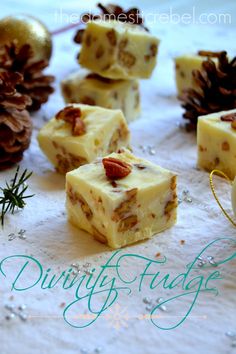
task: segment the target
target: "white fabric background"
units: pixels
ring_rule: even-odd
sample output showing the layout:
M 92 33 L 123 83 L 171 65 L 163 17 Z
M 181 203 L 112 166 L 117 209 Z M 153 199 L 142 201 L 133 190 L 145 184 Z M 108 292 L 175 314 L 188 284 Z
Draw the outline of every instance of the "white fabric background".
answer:
M 130 126 L 134 152 L 179 173 L 179 195 L 185 189 L 189 190 L 193 200 L 192 205 L 184 202 L 179 207 L 179 218 L 176 226 L 149 241 L 126 248 L 124 252 L 131 252 L 154 258 L 157 251 L 168 258 L 168 271 L 172 274 L 180 273 L 207 243 L 219 237 L 235 237 L 235 230 L 222 215 L 210 191 L 207 173 L 196 170 L 196 138 L 194 134 L 188 134 L 177 125 L 181 120 L 181 109 L 175 95 L 173 57 L 181 53 L 193 52 L 199 49 L 228 50 L 232 55 L 236 53 L 235 31 L 235 1 L 207 1 L 162 1 L 158 4 L 151 1 L 144 2 L 130 1 L 128 5 L 139 4 L 143 9 L 164 12 L 172 5 L 179 14 L 196 6 L 201 11 L 231 12 L 232 16 L 232 26 L 197 26 L 193 25 L 153 24 L 152 31 L 162 40 L 158 61 L 158 65 L 152 79 L 141 83 L 142 97 L 142 117 Z M 101 318 L 93 325 L 83 330 L 70 328 L 63 320 L 60 304 L 67 299 L 65 293 L 59 289 L 44 292 L 37 288 L 23 293 L 14 293 L 14 299 L 10 300 L 11 292 L 5 281 L 0 281 L 0 354 L 20 353 L 66 353 L 70 354 L 80 353 L 82 348 L 93 354 L 95 347 L 102 347 L 102 353 L 133 354 L 206 353 L 225 354 L 236 352 L 224 332 L 236 330 L 235 311 L 235 268 L 236 264 L 235 260 L 219 268 L 224 277 L 218 284 L 219 296 L 203 294 L 199 297 L 191 317 L 178 329 L 171 331 L 158 330 L 148 321 L 137 320 L 137 314 L 146 312 L 142 299 L 149 294 L 153 299 L 167 294 L 138 293 L 128 299 L 121 297 L 118 301 L 121 310 L 129 313 L 128 327 L 116 330 L 106 318 Z M 44 124 L 44 120 L 49 118 L 63 106 L 58 83 L 69 73 L 77 69 L 75 58 L 78 48 L 71 40 L 75 30 L 54 37 L 54 54 L 48 71 L 56 75 L 56 91 L 47 104 L 33 117 L 35 126 L 33 141 L 21 165 L 34 172 L 29 188 L 35 195 L 28 203 L 24 211 L 8 217 L 4 231 L 0 230 L 0 260 L 9 255 L 20 254 L 34 255 L 45 267 L 50 267 L 58 271 L 68 267 L 75 261 L 82 264 L 89 262 L 95 267 L 103 264 L 112 253 L 109 249 L 93 240 L 90 236 L 71 227 L 66 220 L 64 204 L 64 178 L 56 174 L 39 149 L 35 137 L 39 128 Z M 20 12 L 35 14 L 46 23 L 51 30 L 62 26 L 55 22 L 54 12 L 60 5 L 69 13 L 83 9 L 95 2 L 62 1 L 55 5 L 46 1 L 35 2 L 21 1 L 5 1 L 1 6 L 1 15 Z M 4 318 L 7 313 L 3 306 L 10 303 L 17 305 L 27 304 L 27 313 L 33 317 L 24 323 L 17 319 L 7 322 Z M 221 199 L 228 210 L 230 210 L 230 190 L 226 183 L 219 181 L 217 185 Z M 216 259 L 234 251 L 232 246 L 225 244 L 214 251 Z M 21 229 L 26 229 L 26 240 L 16 239 L 8 242 L 8 235 L 12 232 L 16 233 Z M 154 145 L 157 155 L 151 156 L 139 148 L 140 143 Z M 177 303 L 175 307 L 167 308 L 168 316 L 178 316 L 183 307 Z M 13 170 L 0 174 L 1 185 L 12 176 Z M 137 265 L 129 264 L 126 273 L 136 270 Z M 182 239 L 187 242 L 183 245 L 179 244 Z

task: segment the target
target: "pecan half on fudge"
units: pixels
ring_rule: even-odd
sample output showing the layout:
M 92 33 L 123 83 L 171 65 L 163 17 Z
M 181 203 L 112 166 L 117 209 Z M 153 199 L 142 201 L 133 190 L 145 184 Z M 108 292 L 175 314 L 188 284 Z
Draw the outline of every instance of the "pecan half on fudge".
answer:
M 129 147 L 130 135 L 125 118 L 121 110 L 112 110 L 99 107 L 80 104 L 74 104 L 68 106 L 63 109 L 39 131 L 38 139 L 40 147 L 59 173 L 65 173 L 92 161 L 99 156 L 104 156 L 112 152 L 116 151 L 121 147 Z
M 107 21 L 95 20 L 88 23 L 83 35 L 81 52 L 79 54 L 79 61 L 80 65 L 104 77 L 115 79 L 149 78 L 154 70 L 156 63 L 159 41 L 157 38 L 138 25 L 134 25 L 117 21 Z
M 197 134 L 198 152 L 198 167 L 206 170 L 210 172 L 214 169 L 218 169 L 227 174 L 229 178 L 233 180 L 236 176 L 236 109 L 232 110 L 219 112 L 199 117 Z
M 148 161 L 136 157 L 126 149 L 121 150 L 93 163 L 81 167 L 67 174 L 66 179 L 67 201 L 67 209 L 69 221 L 77 227 L 90 233 L 99 241 L 106 244 L 115 249 L 149 238 L 158 233 L 172 226 L 176 222 L 177 212 L 176 176 L 175 174 Z

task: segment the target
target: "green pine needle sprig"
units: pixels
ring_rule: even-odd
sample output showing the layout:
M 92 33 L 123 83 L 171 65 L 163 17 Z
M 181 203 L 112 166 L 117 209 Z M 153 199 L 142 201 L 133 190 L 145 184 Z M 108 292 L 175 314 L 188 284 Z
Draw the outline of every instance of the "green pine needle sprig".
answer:
M 10 183 L 6 182 L 5 188 L 0 187 L 0 191 L 2 191 L 2 196 L 0 196 L 0 206 L 1 210 L 0 213 L 0 217 L 2 228 L 4 224 L 5 215 L 9 212 L 13 215 L 16 209 L 23 209 L 26 204 L 25 199 L 33 197 L 34 195 L 25 195 L 25 193 L 28 188 L 26 181 L 31 177 L 32 173 L 25 169 L 21 176 L 19 176 L 19 171 L 20 169 L 18 165 L 14 177 Z

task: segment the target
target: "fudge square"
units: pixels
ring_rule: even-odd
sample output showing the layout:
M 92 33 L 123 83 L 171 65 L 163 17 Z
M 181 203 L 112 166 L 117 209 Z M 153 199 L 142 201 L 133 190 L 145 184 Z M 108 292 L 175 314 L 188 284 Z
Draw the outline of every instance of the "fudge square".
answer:
M 233 180 L 236 175 L 236 109 L 228 111 L 224 111 L 203 116 L 198 118 L 197 138 L 198 148 L 198 167 L 202 168 L 208 171 L 212 171 L 214 169 L 218 169 L 227 174 L 229 178 Z
M 114 80 L 102 77 L 85 69 L 81 69 L 81 70 L 69 76 L 61 82 L 61 88 L 64 99 L 66 103 L 79 103 L 91 105 L 95 105 L 111 109 L 121 109 L 123 112 L 127 121 L 130 122 L 136 119 L 140 113 L 140 103 L 139 82 L 136 80 Z
M 86 68 L 105 77 L 116 79 L 149 78 L 156 64 L 156 60 L 159 40 L 139 26 L 131 24 L 123 23 L 116 21 L 106 21 L 96 20 L 88 23 L 83 35 L 81 51 L 79 55 L 79 63 Z
M 143 159 L 135 157 L 131 152 L 126 149 L 120 149 L 117 153 L 113 153 L 105 158 L 93 162 L 68 173 L 66 177 L 67 205 L 68 218 L 71 223 L 93 235 L 95 239 L 110 246 L 112 248 L 116 249 L 150 237 L 172 226 L 176 222 L 177 208 L 176 182 L 177 178 L 175 174 L 152 163 Z
M 65 173 L 82 165 L 90 162 L 99 156 L 104 156 L 118 149 L 123 146 L 125 147 L 129 146 L 130 135 L 126 121 L 121 110 L 110 110 L 99 107 L 80 104 L 67 105 L 64 109 L 63 109 L 39 131 L 38 139 L 40 147 L 59 173 Z
M 182 94 L 185 89 L 192 88 L 197 89 L 197 87 L 195 83 L 194 84 L 193 76 L 192 74 L 193 70 L 200 70 L 202 65 L 203 60 L 207 60 L 207 56 L 189 54 L 185 54 L 175 58 L 175 71 L 176 85 L 178 93 L 178 96 Z M 210 59 L 216 62 L 217 62 L 217 58 L 212 58 Z

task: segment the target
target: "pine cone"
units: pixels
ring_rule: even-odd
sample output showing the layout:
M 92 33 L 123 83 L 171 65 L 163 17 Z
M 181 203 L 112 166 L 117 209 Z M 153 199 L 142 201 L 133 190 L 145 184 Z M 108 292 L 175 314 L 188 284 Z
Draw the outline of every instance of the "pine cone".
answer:
M 97 6 L 101 11 L 101 15 L 94 15 L 90 13 L 86 14 L 83 15 L 82 20 L 85 23 L 89 21 L 90 20 L 102 19 L 107 20 L 111 19 L 115 20 L 119 20 L 120 22 L 124 22 L 141 26 L 142 27 L 147 31 L 149 31 L 144 25 L 143 19 L 140 15 L 140 10 L 137 8 L 130 8 L 130 9 L 126 11 L 121 7 L 117 5 L 113 4 L 109 4 L 105 6 L 98 2 Z M 76 34 L 74 38 L 74 41 L 79 44 L 81 44 L 84 31 L 84 29 L 79 29 Z
M 26 106 L 31 104 L 31 99 L 26 95 L 21 94 L 16 91 L 15 87 L 23 81 L 23 76 L 19 73 L 13 73 L 5 71 L 0 71 L 0 170 L 3 170 L 18 162 L 22 159 L 24 151 L 28 148 L 30 141 L 32 129 L 32 123 L 29 114 L 25 109 Z
M 202 115 L 218 112 L 224 110 L 228 110 L 236 108 L 236 57 L 231 60 L 228 59 L 227 52 L 224 51 L 220 52 L 212 52 L 200 51 L 198 54 L 202 56 L 208 56 L 207 60 L 203 61 L 201 70 L 195 70 L 192 72 L 194 81 L 198 88 L 194 89 L 188 88 L 179 98 L 182 102 L 182 107 L 186 110 L 183 116 L 184 118 L 189 120 L 189 122 L 186 126 L 188 130 L 195 130 L 197 125 L 198 117 Z M 210 58 L 217 58 L 218 63 L 217 64 Z
M 50 84 L 54 81 L 54 77 L 49 75 L 44 75 L 42 71 L 48 66 L 48 61 L 44 60 L 37 61 L 33 61 L 33 52 L 30 45 L 26 44 L 20 47 L 17 45 L 17 41 L 14 41 L 8 45 L 5 45 L 0 48 L 0 68 L 8 70 L 12 72 L 18 72 L 23 75 L 24 79 L 21 83 L 17 85 L 17 91 L 23 94 L 26 94 L 32 98 L 32 104 L 27 109 L 31 111 L 34 111 L 39 109 L 43 103 L 47 102 L 49 95 L 55 91 Z

